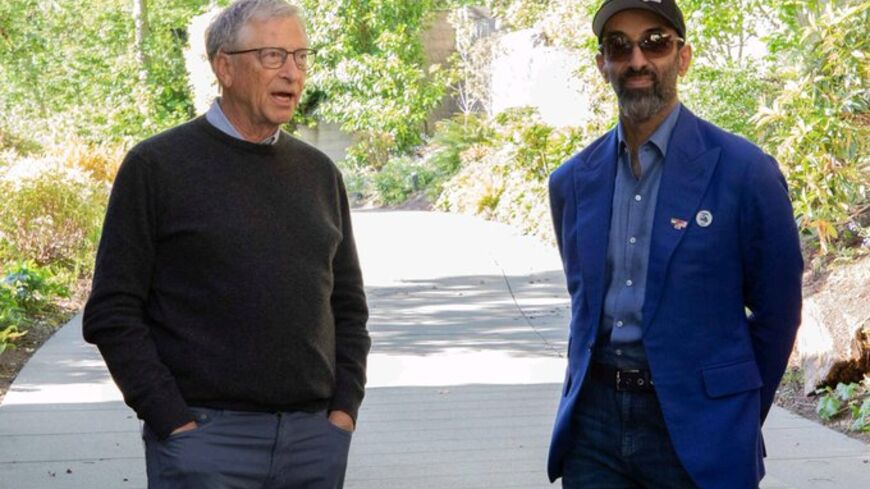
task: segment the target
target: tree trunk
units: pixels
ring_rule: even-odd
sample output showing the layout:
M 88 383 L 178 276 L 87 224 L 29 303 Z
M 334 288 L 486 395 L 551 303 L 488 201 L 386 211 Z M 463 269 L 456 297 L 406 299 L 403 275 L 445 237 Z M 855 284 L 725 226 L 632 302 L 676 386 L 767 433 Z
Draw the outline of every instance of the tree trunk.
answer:
M 140 81 L 144 82 L 147 78 L 149 61 L 145 46 L 148 35 L 147 6 L 147 0 L 133 0 L 133 10 L 132 14 L 134 19 L 135 33 L 135 38 L 137 57 L 139 64 L 139 71 Z

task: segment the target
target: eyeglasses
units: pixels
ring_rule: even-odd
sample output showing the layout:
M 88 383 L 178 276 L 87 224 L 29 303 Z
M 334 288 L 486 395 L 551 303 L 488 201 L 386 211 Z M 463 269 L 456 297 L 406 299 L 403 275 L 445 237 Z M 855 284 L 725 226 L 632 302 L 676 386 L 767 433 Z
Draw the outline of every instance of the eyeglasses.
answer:
M 673 45 L 675 42 L 681 45 L 685 42 L 682 38 L 674 37 L 669 34 L 658 32 L 652 32 L 644 35 L 644 37 L 635 43 L 624 35 L 620 34 L 612 34 L 605 38 L 601 44 L 599 44 L 599 49 L 608 61 L 619 62 L 627 61 L 631 58 L 635 44 L 639 47 L 646 57 L 651 59 L 664 57 L 670 53 Z
M 286 62 L 288 55 L 292 55 L 294 61 L 298 69 L 302 71 L 307 71 L 312 64 L 316 54 L 315 50 L 306 48 L 290 51 L 277 47 L 266 47 L 235 51 L 224 51 L 224 54 L 231 55 L 242 54 L 256 52 L 259 60 L 263 67 L 269 69 L 280 69 Z

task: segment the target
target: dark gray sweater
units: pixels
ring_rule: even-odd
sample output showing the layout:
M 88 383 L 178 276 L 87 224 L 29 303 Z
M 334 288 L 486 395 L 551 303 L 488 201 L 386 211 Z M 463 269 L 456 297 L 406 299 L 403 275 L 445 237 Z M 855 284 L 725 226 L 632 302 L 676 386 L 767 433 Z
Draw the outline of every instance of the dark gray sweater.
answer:
M 371 342 L 365 326 L 368 315 L 345 191 L 340 174 L 325 154 L 283 133 L 277 145 L 256 145 L 225 135 L 201 117 L 156 136 L 134 147 L 123 162 L 113 188 L 97 257 L 93 288 L 84 313 L 84 339 L 98 346 L 126 401 L 161 439 L 193 418 L 187 406 L 257 411 L 340 409 L 355 418 L 364 393 L 365 363 Z

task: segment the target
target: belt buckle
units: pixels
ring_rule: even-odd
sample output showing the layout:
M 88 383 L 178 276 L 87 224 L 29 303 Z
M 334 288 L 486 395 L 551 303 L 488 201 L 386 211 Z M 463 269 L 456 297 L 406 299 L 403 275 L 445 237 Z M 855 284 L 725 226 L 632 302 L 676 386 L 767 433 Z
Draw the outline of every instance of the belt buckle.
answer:
M 616 381 L 616 387 L 617 391 L 636 391 L 634 392 L 651 389 L 652 384 L 652 380 L 640 370 L 617 370 Z

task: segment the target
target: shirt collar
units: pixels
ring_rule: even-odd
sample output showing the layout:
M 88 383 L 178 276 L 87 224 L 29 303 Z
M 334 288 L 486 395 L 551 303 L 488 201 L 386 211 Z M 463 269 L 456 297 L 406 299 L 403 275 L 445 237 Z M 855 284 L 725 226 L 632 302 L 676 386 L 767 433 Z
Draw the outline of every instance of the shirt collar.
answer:
M 206 114 L 206 120 L 215 127 L 225 133 L 237 139 L 245 140 L 228 119 L 222 110 L 219 103 L 220 97 L 214 99 L 214 100 Z M 280 127 L 273 135 L 263 140 L 258 144 L 269 145 L 273 145 L 277 143 L 281 132 Z
M 683 104 L 679 103 L 675 107 L 644 144 L 651 143 L 661 152 L 662 157 L 666 157 L 669 140 L 680 114 L 682 105 Z M 618 147 L 620 152 L 624 151 L 625 145 L 624 129 L 621 120 L 617 127 Z

